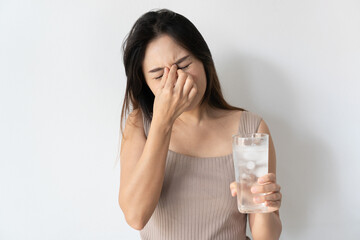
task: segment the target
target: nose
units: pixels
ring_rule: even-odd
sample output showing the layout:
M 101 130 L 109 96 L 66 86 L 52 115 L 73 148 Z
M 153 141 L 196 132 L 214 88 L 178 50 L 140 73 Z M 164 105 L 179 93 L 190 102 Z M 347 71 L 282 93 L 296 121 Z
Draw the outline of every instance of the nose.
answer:
M 173 64 L 165 66 L 167 69 L 168 67 L 169 72 L 171 68 L 174 64 L 176 67 L 175 75 L 177 79 L 178 76 L 177 71 L 179 68 L 177 64 L 173 63 Z
M 177 64 L 175 63 L 172 64 L 168 66 L 166 66 L 169 70 L 174 64 L 176 67 L 177 70 L 179 68 Z

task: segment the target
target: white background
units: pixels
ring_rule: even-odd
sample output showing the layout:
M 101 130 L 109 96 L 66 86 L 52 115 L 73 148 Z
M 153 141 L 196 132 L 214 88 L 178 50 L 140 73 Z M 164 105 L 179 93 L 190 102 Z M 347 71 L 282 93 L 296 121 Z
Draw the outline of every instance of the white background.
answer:
M 0 240 L 23 239 L 50 240 L 91 239 L 139 239 L 139 233 L 127 225 L 117 202 L 119 182 L 119 165 L 116 161 L 118 148 L 120 114 L 125 88 L 125 77 L 122 62 L 121 43 L 137 18 L 150 9 L 164 7 L 183 14 L 197 26 L 211 49 L 226 99 L 232 104 L 260 114 L 269 125 L 276 146 L 278 165 L 278 182 L 282 186 L 283 202 L 280 212 L 283 225 L 282 239 L 359 239 L 360 233 L 359 181 L 360 159 L 359 141 L 360 101 L 359 93 L 360 67 L 360 2 L 356 0 L 267 0 L 203 1 L 182 0 L 171 3 L 167 1 L 89 1 L 6 1 L 0 0 L 0 188 Z

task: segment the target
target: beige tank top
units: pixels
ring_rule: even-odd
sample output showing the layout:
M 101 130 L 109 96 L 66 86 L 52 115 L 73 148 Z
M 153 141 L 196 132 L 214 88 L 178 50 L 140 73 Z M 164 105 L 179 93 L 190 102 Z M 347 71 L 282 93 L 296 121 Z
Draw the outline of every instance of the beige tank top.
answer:
M 146 225 L 140 232 L 140 236 L 142 240 L 203 240 L 207 239 L 216 240 L 242 240 L 249 239 L 246 235 L 247 214 L 243 214 L 238 211 L 236 197 L 232 197 L 229 186 L 231 182 L 235 181 L 234 165 L 232 153 L 227 156 L 199 158 L 178 153 L 168 149 L 166 162 L 165 175 L 162 189 L 159 201 L 154 212 Z M 239 133 L 250 133 L 257 132 L 259 126 L 262 118 L 254 113 L 246 111 L 241 113 L 239 128 Z M 150 124 L 144 117 L 144 130 L 147 137 Z

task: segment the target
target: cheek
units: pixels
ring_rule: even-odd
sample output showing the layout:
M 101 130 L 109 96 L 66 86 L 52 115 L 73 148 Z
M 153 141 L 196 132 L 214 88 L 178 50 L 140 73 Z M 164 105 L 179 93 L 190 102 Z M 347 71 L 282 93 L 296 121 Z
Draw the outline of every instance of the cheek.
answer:
M 191 74 L 195 82 L 199 88 L 204 88 L 205 90 L 206 86 L 206 75 L 204 70 L 202 69 L 198 69 L 200 70 L 194 71 L 188 74 Z
M 153 81 L 151 82 L 147 81 L 146 83 L 147 85 L 154 95 L 155 95 L 156 89 L 157 89 L 159 84 L 160 84 L 160 81 Z

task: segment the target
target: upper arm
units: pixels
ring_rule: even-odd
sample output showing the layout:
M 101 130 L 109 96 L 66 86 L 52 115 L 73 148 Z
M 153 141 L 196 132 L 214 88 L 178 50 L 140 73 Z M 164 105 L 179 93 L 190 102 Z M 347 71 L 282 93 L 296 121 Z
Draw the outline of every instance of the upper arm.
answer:
M 122 137 L 120 153 L 120 178 L 119 201 L 119 205 L 120 203 L 121 195 L 130 178 L 143 151 L 145 145 L 146 139 L 143 126 L 142 112 L 138 109 L 136 109 L 130 113 L 127 119 L 125 124 L 124 133 Z

